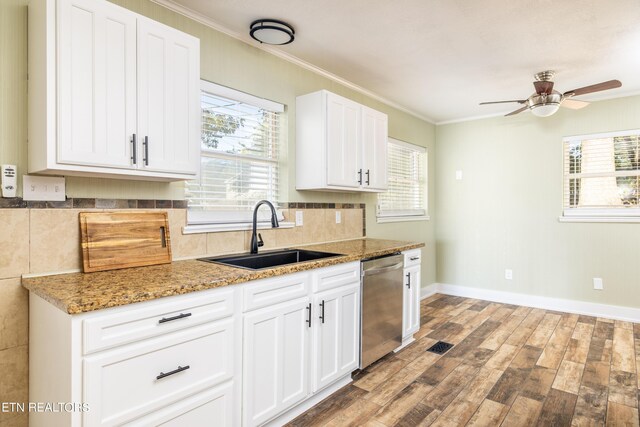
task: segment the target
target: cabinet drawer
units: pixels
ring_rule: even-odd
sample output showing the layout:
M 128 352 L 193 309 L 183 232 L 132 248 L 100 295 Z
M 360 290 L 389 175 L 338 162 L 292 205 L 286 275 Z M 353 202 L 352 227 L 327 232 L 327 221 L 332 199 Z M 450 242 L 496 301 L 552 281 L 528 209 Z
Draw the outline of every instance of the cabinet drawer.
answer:
M 97 426 L 119 425 L 171 404 L 183 398 L 231 379 L 234 371 L 234 323 L 232 318 L 195 327 L 169 335 L 85 358 L 83 362 L 83 401 L 89 404 L 90 410 L 83 414 L 84 425 Z
M 172 297 L 147 303 L 136 309 L 129 307 L 116 309 L 113 313 L 91 317 L 83 321 L 83 332 L 84 354 L 88 354 L 98 351 L 156 336 L 230 316 L 234 313 L 233 298 L 234 289 L 216 289 L 195 294 Z
M 309 288 L 310 278 L 310 274 L 305 272 L 282 276 L 260 280 L 246 285 L 243 289 L 243 312 L 265 307 L 303 297 L 307 296 Z
M 324 268 L 313 272 L 313 292 L 319 292 L 355 283 L 360 283 L 360 262 L 354 262 Z
M 230 382 L 188 398 L 168 407 L 153 412 L 153 414 L 127 424 L 128 427 L 158 426 L 167 427 L 209 427 L 213 425 L 224 427 L 231 427 L 236 424 L 233 412 L 233 382 Z
M 403 252 L 404 256 L 404 268 L 416 265 L 420 265 L 421 261 L 421 250 L 419 249 L 414 249 L 416 250 L 411 250 Z

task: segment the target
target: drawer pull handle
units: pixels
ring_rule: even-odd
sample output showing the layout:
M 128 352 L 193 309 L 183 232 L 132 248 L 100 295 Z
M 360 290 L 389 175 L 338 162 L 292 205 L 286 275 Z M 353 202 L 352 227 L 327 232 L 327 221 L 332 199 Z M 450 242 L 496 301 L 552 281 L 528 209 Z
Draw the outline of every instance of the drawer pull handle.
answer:
M 191 313 L 182 313 L 180 314 L 172 317 L 164 318 L 161 319 L 157 322 L 160 324 L 189 317 L 193 314 Z
M 190 369 L 190 365 L 187 365 L 183 367 L 182 366 L 178 366 L 178 368 L 172 371 L 165 373 L 161 372 L 156 378 L 158 380 L 162 379 L 180 372 Z
M 418 260 L 421 258 L 418 256 L 414 256 L 416 257 L 410 257 L 411 262 L 412 261 Z

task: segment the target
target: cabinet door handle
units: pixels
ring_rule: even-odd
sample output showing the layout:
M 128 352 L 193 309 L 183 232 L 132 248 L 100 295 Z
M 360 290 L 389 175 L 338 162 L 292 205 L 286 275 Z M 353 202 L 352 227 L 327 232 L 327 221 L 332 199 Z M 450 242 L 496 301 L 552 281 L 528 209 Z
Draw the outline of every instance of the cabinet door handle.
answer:
M 148 136 L 145 136 L 143 142 L 144 151 L 143 158 L 144 165 L 147 166 L 149 165 L 149 151 Z
M 155 378 L 159 380 L 183 371 L 190 369 L 190 365 L 187 365 L 183 367 L 182 366 L 178 366 L 178 368 L 172 371 L 166 373 L 162 372 Z
M 359 169 L 358 174 L 358 182 L 361 186 L 362 184 L 362 176 L 363 170 L 361 169 Z
M 366 174 L 367 178 L 366 179 L 366 184 L 369 185 L 370 185 L 370 171 L 371 170 L 367 169 Z
M 179 313 L 181 314 L 172 317 L 164 318 L 161 319 L 157 322 L 160 324 L 189 317 L 193 314 L 191 313 Z
M 132 162 L 134 165 L 137 164 L 137 138 L 135 132 L 132 136 L 131 142 L 132 146 L 132 154 L 131 158 Z
M 407 281 L 406 285 L 410 290 L 411 286 L 411 274 L 409 273 L 406 274 Z
M 307 307 L 306 307 L 308 311 L 308 319 L 306 321 L 308 324 L 309 329 L 311 326 L 311 309 L 312 305 L 310 302 Z
M 321 315 L 318 317 L 321 319 L 321 323 L 325 324 L 325 302 L 323 299 L 322 302 L 319 304 L 321 308 Z

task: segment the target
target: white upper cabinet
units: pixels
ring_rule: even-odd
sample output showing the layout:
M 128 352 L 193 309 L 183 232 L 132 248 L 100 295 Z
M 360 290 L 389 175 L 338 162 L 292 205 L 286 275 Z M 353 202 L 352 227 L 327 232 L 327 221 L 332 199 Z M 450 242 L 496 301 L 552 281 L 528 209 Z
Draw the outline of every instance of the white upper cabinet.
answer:
M 193 37 L 164 25 L 148 19 L 140 18 L 138 22 L 138 128 L 142 146 L 141 159 L 141 166 L 148 170 L 174 172 L 190 174 L 199 163 L 200 143 L 199 61 L 199 43 L 194 43 Z
M 296 189 L 301 190 L 323 190 L 380 192 L 387 190 L 387 115 L 335 94 L 323 90 L 298 97 L 296 103 Z
M 362 106 L 362 134 L 363 142 L 362 146 L 363 152 L 363 184 L 367 189 L 380 190 L 385 191 L 387 188 L 387 158 L 388 120 L 386 115 L 370 108 Z
M 326 129 L 328 142 L 326 147 L 327 153 L 327 185 L 355 188 L 359 187 L 358 172 L 361 168 L 360 138 L 361 122 L 360 105 L 342 97 L 329 93 L 327 93 L 327 120 Z
M 29 11 L 29 172 L 151 180 L 170 180 L 191 179 L 197 174 L 199 166 L 200 126 L 199 89 L 199 40 L 191 36 L 106 1 L 96 0 L 31 0 Z
M 129 141 L 136 131 L 136 51 L 129 46 L 136 46 L 136 16 L 108 2 L 97 3 L 93 0 L 59 0 L 58 5 L 59 69 L 58 113 L 58 133 L 59 137 L 58 162 L 68 164 L 122 167 L 131 167 L 131 145 Z

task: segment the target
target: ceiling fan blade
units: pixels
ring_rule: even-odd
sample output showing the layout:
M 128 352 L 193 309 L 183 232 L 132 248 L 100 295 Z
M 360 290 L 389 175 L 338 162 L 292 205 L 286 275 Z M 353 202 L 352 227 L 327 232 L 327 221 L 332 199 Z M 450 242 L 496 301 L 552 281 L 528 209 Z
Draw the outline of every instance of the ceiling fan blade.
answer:
M 522 104 L 523 104 L 527 101 L 525 100 L 507 100 L 505 101 L 498 101 L 486 102 L 482 102 L 478 105 L 498 104 L 501 103 L 511 103 L 516 102 Z
M 554 83 L 550 81 L 535 81 L 533 83 L 537 94 L 541 94 L 544 93 L 548 94 L 552 93 L 554 85 Z
M 604 82 L 584 87 L 568 91 L 563 94 L 565 96 L 575 96 L 602 91 L 617 88 L 622 86 L 622 83 L 618 80 L 612 80 Z
M 590 104 L 589 102 L 571 99 L 564 99 L 559 106 L 564 107 L 571 109 L 580 109 L 585 107 L 589 105 Z
M 510 116 L 515 115 L 528 109 L 528 106 L 525 106 L 521 108 L 511 112 L 505 115 L 506 116 Z

